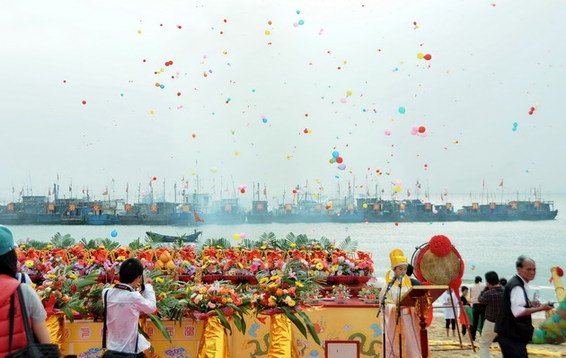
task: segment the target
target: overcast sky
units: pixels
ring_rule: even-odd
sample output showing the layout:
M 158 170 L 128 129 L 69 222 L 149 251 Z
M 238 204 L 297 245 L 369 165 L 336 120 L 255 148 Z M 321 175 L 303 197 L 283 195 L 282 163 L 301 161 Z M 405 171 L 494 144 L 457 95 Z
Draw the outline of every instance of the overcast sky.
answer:
M 123 197 L 128 183 L 132 202 L 139 183 L 145 192 L 151 179 L 172 199 L 173 184 L 187 180 L 192 191 L 198 174 L 202 192 L 224 189 L 247 185 L 247 192 L 237 196 L 250 201 L 253 182 L 265 184 L 270 196 L 279 196 L 308 181 L 311 191 L 323 187 L 327 195 L 354 182 L 360 194 L 377 185 L 389 193 L 393 184 L 413 192 L 417 180 L 436 192 L 481 192 L 484 180 L 488 190 L 503 190 L 522 193 L 540 185 L 545 193 L 564 192 L 565 170 L 566 45 L 563 39 L 566 4 L 560 0 L 426 1 L 227 1 L 4 1 L 0 6 L 0 61 L 3 82 L 0 88 L 1 150 L 0 203 L 18 199 L 21 190 L 43 196 L 58 178 L 62 196 L 88 188 L 90 194 L 102 199 L 102 192 L 114 183 L 114 196 Z M 328 161 L 337 150 L 346 169 Z M 414 126 L 425 128 L 424 134 L 414 134 Z

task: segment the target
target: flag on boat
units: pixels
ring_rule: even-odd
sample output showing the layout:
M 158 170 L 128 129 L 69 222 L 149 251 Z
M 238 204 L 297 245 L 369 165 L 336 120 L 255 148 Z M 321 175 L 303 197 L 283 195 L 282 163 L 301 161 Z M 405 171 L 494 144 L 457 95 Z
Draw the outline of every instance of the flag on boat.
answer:
M 198 214 L 197 214 L 195 210 L 194 213 L 195 222 L 204 222 L 204 220 L 200 218 Z

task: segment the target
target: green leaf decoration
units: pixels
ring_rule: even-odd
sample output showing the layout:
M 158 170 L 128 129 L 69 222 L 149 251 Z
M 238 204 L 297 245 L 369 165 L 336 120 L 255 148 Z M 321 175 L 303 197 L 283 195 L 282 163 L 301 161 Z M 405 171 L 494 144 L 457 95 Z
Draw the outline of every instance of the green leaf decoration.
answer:
M 306 329 L 302 322 L 301 322 L 293 312 L 292 310 L 287 307 L 281 307 L 281 308 L 286 316 L 291 320 L 303 335 L 306 338 L 308 338 Z
M 172 342 L 172 340 L 166 328 L 163 323 L 159 317 L 153 314 L 148 314 L 149 317 L 156 327 L 169 342 Z
M 321 344 L 320 339 L 309 317 L 305 313 L 301 311 L 297 311 L 297 314 L 302 317 L 308 330 L 315 342 L 319 345 Z
M 230 325 L 228 321 L 221 310 L 217 309 L 213 310 L 217 313 L 219 319 L 224 327 L 232 334 L 232 330 Z

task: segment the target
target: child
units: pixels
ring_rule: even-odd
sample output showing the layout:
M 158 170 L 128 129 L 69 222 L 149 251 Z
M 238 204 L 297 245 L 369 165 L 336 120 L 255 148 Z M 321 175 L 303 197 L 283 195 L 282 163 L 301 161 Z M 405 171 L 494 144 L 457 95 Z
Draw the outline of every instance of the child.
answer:
M 462 325 L 462 335 L 466 336 L 467 328 L 469 325 L 470 320 L 471 316 L 471 307 L 469 301 L 469 295 L 468 297 L 469 290 L 467 286 L 462 286 L 461 289 L 461 295 L 460 299 L 464 309 L 460 312 L 460 322 Z
M 135 258 L 129 258 L 122 263 L 119 274 L 119 279 L 121 283 L 115 284 L 113 288 L 104 289 L 102 295 L 106 309 L 107 339 L 107 345 L 108 351 L 112 351 L 137 354 L 140 358 L 146 357 L 143 351 L 151 347 L 150 343 L 138 332 L 138 324 L 140 312 L 147 313 L 155 312 L 156 308 L 156 297 L 152 286 L 148 283 L 143 284 L 143 266 L 139 259 Z M 141 293 L 135 290 L 141 286 Z
M 445 325 L 447 336 L 449 336 L 450 328 L 452 329 L 452 336 L 456 336 L 456 317 L 458 317 L 459 307 L 458 301 L 459 300 L 454 291 L 450 295 L 447 290 L 442 297 L 443 301 L 442 302 L 443 306 L 445 306 L 444 313 L 446 323 Z

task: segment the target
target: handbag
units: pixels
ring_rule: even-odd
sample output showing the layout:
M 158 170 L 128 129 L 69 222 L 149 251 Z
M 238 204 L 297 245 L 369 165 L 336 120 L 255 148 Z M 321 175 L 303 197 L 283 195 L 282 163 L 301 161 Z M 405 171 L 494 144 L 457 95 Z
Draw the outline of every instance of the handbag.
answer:
M 57 344 L 49 344 L 37 343 L 33 334 L 29 321 L 23 296 L 20 285 L 17 289 L 19 298 L 21 313 L 24 324 L 25 332 L 27 340 L 27 346 L 22 348 L 15 352 L 11 353 L 12 340 L 13 336 L 15 307 L 14 302 L 14 294 L 12 294 L 10 304 L 9 319 L 10 325 L 9 332 L 9 354 L 4 357 L 9 358 L 60 358 L 62 355 Z
M 116 351 L 110 350 L 106 350 L 102 357 L 103 358 L 136 358 L 140 356 L 136 353 L 127 353 Z M 104 307 L 103 333 L 102 349 L 106 349 L 107 327 L 106 319 L 107 313 L 107 299 L 108 289 L 104 295 L 103 301 Z M 136 339 L 136 351 L 137 351 L 139 335 Z

